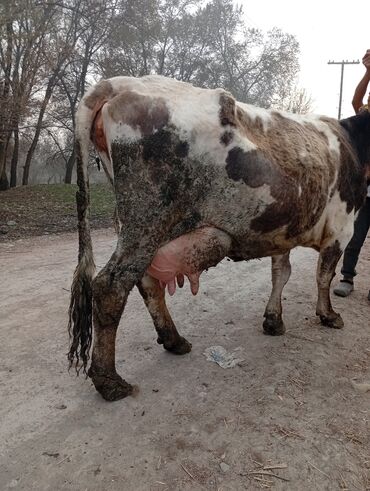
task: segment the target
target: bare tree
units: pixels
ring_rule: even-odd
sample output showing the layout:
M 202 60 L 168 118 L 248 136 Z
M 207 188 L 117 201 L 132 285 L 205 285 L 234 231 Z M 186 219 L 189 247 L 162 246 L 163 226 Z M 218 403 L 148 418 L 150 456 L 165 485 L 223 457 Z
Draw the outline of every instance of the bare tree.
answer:
M 122 10 L 116 19 L 99 58 L 100 73 L 105 77 L 122 74 L 136 76 L 152 73 L 161 74 L 192 82 L 197 85 L 208 87 L 223 87 L 229 90 L 240 100 L 254 103 L 268 107 L 291 87 L 298 70 L 298 44 L 294 37 L 275 28 L 265 36 L 260 30 L 246 28 L 243 22 L 242 8 L 235 5 L 232 0 L 213 0 L 204 5 L 203 1 L 169 0 L 163 1 L 155 0 L 121 1 Z
M 34 133 L 25 160 L 23 171 L 22 184 L 28 184 L 31 163 L 44 127 L 44 118 L 58 82 L 67 87 L 67 82 L 60 82 L 68 77 L 70 64 L 75 64 L 74 72 L 80 74 L 74 91 L 68 91 L 70 106 L 69 116 L 73 124 L 75 107 L 85 88 L 87 74 L 91 67 L 92 57 L 101 46 L 107 33 L 109 18 L 106 14 L 109 8 L 112 14 L 116 1 L 110 0 L 65 0 L 61 2 L 29 0 L 15 0 L 0 7 L 0 76 L 0 97 L 3 109 L 0 118 L 0 171 L 4 188 L 8 187 L 6 172 L 6 164 L 10 138 L 13 134 L 14 143 L 11 164 L 11 186 L 16 186 L 19 149 L 19 138 L 23 137 L 22 126 L 34 127 Z M 73 165 L 73 155 L 67 166 L 71 172 Z
M 0 27 L 3 33 L 5 32 L 5 46 L 1 43 L 1 49 L 0 53 L 1 57 L 1 63 L 2 75 L 0 83 L 0 101 L 2 110 L 0 112 L 0 190 L 8 189 L 9 185 L 6 173 L 6 161 L 7 149 L 11 133 L 9 129 L 9 121 L 11 113 L 11 97 L 10 93 L 12 62 L 13 40 L 13 32 L 12 23 L 2 10 L 1 12 L 1 23 Z
M 159 13 L 159 0 L 121 0 L 117 14 L 112 20 L 111 28 L 105 44 L 99 57 L 99 71 L 102 76 L 107 78 L 118 74 L 136 76 L 142 76 L 150 73 L 155 70 L 155 46 L 161 29 Z
M 66 184 L 71 182 L 75 158 L 73 139 L 75 124 L 74 113 L 86 87 L 100 76 L 107 77 L 122 75 L 140 76 L 154 72 L 205 87 L 222 87 L 232 92 L 237 99 L 267 107 L 273 105 L 296 111 L 305 111 L 304 98 L 298 99 L 294 95 L 294 82 L 298 67 L 298 44 L 294 37 L 277 29 L 265 34 L 259 30 L 246 28 L 243 22 L 242 9 L 231 0 L 4 0 L 0 5 L 0 100 L 2 107 L 0 114 L 0 189 L 8 187 L 7 168 L 10 163 L 10 186 L 17 185 L 18 162 L 24 160 L 22 183 L 27 184 L 31 176 L 33 181 L 40 164 L 55 171 L 55 166 L 62 166 Z M 41 149 L 51 148 L 47 156 Z
M 293 113 L 300 114 L 305 114 L 311 112 L 313 109 L 313 101 L 311 96 L 307 93 L 306 89 L 294 86 L 290 92 L 274 106 L 276 107 Z
M 76 45 L 75 51 L 67 70 L 59 77 L 59 88 L 61 93 L 67 98 L 70 118 L 72 135 L 69 139 L 72 143 L 70 154 L 66 165 L 65 182 L 70 184 L 72 179 L 72 173 L 75 161 L 73 138 L 75 127 L 75 114 L 78 102 L 84 93 L 89 72 L 93 72 L 95 57 L 104 44 L 109 33 L 109 28 L 115 14 L 117 2 L 108 0 L 86 4 L 87 8 L 83 18 L 83 29 Z
M 28 185 L 30 167 L 35 150 L 37 146 L 42 128 L 45 113 L 53 93 L 56 83 L 66 69 L 68 65 L 79 35 L 79 24 L 81 13 L 81 6 L 82 0 L 73 1 L 73 9 L 67 8 L 68 4 L 63 5 L 63 8 L 54 12 L 53 22 L 49 29 L 47 38 L 48 44 L 48 48 L 44 50 L 43 57 L 44 69 L 46 73 L 46 85 L 43 96 L 40 102 L 39 109 L 36 122 L 34 135 L 26 157 L 23 172 L 22 185 Z
M 4 43 L 0 41 L 0 70 L 4 74 L 3 93 L 4 110 L 0 127 L 0 151 L 2 172 L 5 173 L 5 167 L 9 140 L 13 132 L 19 137 L 19 124 L 27 115 L 33 90 L 37 84 L 41 60 L 45 47 L 45 39 L 50 26 L 50 21 L 53 15 L 53 10 L 50 6 L 36 7 L 33 0 L 26 1 L 12 1 L 1 7 L 0 28 L 3 33 L 6 28 L 6 50 L 3 49 Z M 15 185 L 16 180 L 17 152 L 18 145 L 14 145 L 14 153 L 12 158 L 13 178 L 10 184 Z

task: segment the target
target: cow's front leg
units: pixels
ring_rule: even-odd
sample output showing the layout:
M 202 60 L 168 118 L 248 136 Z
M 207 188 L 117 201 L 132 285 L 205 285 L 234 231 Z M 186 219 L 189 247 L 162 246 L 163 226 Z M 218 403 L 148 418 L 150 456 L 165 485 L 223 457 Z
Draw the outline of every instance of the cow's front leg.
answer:
M 282 335 L 285 331 L 285 327 L 282 318 L 282 309 L 281 298 L 283 289 L 289 279 L 291 272 L 291 266 L 289 258 L 290 251 L 286 254 L 277 256 L 272 256 L 272 290 L 264 315 L 265 319 L 263 323 L 264 333 L 271 335 Z
M 180 336 L 168 311 L 165 301 L 165 289 L 161 288 L 158 280 L 146 274 L 138 284 L 138 288 L 142 296 L 151 316 L 158 335 L 157 343 L 162 344 L 165 349 L 173 353 L 182 355 L 191 351 L 192 345 L 184 338 Z
M 335 275 L 335 269 L 343 251 L 338 241 L 335 241 L 335 243 L 321 249 L 318 262 L 317 271 L 318 299 L 317 303 L 316 314 L 320 316 L 321 323 L 326 326 L 339 329 L 343 327 L 344 323 L 340 315 L 333 310 L 330 298 L 330 285 Z

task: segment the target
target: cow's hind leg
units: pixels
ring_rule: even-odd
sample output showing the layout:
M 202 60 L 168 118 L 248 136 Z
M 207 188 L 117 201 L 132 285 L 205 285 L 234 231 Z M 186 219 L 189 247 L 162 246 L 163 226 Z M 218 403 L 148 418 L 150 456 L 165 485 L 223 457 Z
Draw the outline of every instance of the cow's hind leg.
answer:
M 121 399 L 132 393 L 133 388 L 117 374 L 115 366 L 115 342 L 117 328 L 129 293 L 135 284 L 140 280 L 149 264 L 151 251 L 145 253 L 128 246 L 129 242 L 125 237 L 119 236 L 116 250 L 106 265 L 95 278 L 93 282 L 93 306 L 94 340 L 91 365 L 88 374 L 91 378 L 98 392 L 107 400 L 111 401 Z
M 334 243 L 321 249 L 318 262 L 317 271 L 318 298 L 317 305 L 316 314 L 320 316 L 321 323 L 326 326 L 339 329 L 343 327 L 343 321 L 340 315 L 333 310 L 330 298 L 330 285 L 335 275 L 335 269 L 343 251 L 338 241 L 335 241 Z
M 138 288 L 142 296 L 151 316 L 158 335 L 157 342 L 163 345 L 165 349 L 173 353 L 182 355 L 191 351 L 192 345 L 184 338 L 180 336 L 168 311 L 165 301 L 165 289 L 161 288 L 158 280 L 146 274 L 138 284 Z
M 273 287 L 264 315 L 265 319 L 263 323 L 264 333 L 271 335 L 282 335 L 285 331 L 285 327 L 282 318 L 282 309 L 281 298 L 283 289 L 289 279 L 291 272 L 291 266 L 289 258 L 290 251 L 286 254 L 277 256 L 272 256 L 272 283 Z
M 100 272 L 94 280 L 93 285 L 93 297 L 94 341 L 91 365 L 88 374 L 91 378 L 97 391 L 101 394 L 104 399 L 111 401 L 121 399 L 131 394 L 133 389 L 131 385 L 124 380 L 117 374 L 115 366 L 115 344 L 117 328 L 130 290 L 133 286 L 132 281 L 127 281 L 124 272 L 119 267 L 119 262 L 114 254 L 109 262 Z

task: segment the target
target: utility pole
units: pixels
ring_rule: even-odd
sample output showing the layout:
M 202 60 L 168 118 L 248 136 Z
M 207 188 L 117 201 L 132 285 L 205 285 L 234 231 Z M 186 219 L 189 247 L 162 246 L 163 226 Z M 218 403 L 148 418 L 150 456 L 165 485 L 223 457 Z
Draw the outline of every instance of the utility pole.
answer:
M 344 65 L 357 64 L 361 63 L 360 62 L 359 60 L 347 61 L 349 60 L 344 61 L 344 60 L 339 62 L 333 61 L 329 61 L 328 64 L 336 64 L 341 65 L 341 74 L 340 87 L 339 102 L 338 115 L 338 119 L 342 118 L 341 117 L 342 100 L 343 84 L 344 69 Z

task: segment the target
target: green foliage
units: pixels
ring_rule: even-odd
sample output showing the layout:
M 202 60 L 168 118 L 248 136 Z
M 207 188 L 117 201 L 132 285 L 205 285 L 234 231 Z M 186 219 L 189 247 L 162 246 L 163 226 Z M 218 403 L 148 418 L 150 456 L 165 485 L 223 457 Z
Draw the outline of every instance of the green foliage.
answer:
M 54 203 L 56 208 L 75 213 L 76 202 L 75 197 L 77 189 L 77 185 L 55 184 L 51 185 L 38 185 L 29 187 L 29 191 L 39 198 L 45 199 L 49 202 Z M 112 216 L 114 209 L 114 194 L 109 184 L 93 184 L 90 186 L 91 214 L 94 216 Z
M 10 240 L 21 237 L 26 237 L 32 235 L 42 235 L 46 233 L 56 233 L 77 230 L 76 204 L 75 197 L 78 185 L 54 184 L 39 185 L 17 187 L 1 193 L 0 212 L 1 219 L 0 228 L 0 240 Z M 108 184 L 101 185 L 91 185 L 91 223 L 93 227 L 113 227 L 113 214 L 115 206 L 114 193 Z

